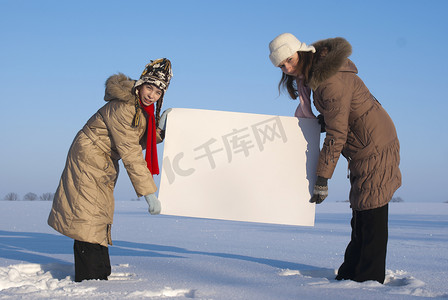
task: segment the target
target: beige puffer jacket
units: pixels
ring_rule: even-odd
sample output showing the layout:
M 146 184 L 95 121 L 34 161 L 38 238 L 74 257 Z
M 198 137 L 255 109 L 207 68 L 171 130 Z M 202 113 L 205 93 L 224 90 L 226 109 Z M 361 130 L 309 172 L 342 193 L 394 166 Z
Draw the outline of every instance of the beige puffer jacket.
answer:
M 137 195 L 142 196 L 156 192 L 157 188 L 141 151 L 146 148 L 146 139 L 147 117 L 142 109 L 139 126 L 135 128 L 131 126 L 136 110 L 134 105 L 135 97 L 133 93 L 134 81 L 122 74 L 118 74 L 110 77 L 106 82 L 106 88 L 104 100 L 108 102 L 94 114 L 76 136 L 69 151 L 64 169 L 53 201 L 53 205 L 48 220 L 48 224 L 60 233 L 74 239 L 105 246 L 112 244 L 111 235 L 111 226 L 113 222 L 114 206 L 114 199 L 113 192 L 119 171 L 118 159 L 121 159 L 126 169 Z M 158 142 L 162 141 L 158 135 Z
M 344 38 L 335 38 L 320 41 L 313 44 L 318 51 L 324 48 L 328 49 L 328 54 L 317 61 L 312 67 L 309 85 L 313 91 L 314 104 L 319 112 L 324 116 L 326 127 L 326 136 L 320 153 L 317 171 L 317 175 L 326 178 L 331 178 L 340 154 L 347 158 L 349 164 L 351 188 L 350 195 L 350 202 L 353 210 L 365 210 L 377 208 L 385 205 L 390 201 L 394 193 L 401 185 L 401 174 L 399 168 L 400 157 L 399 152 L 399 143 L 394 125 L 390 117 L 380 104 L 372 95 L 361 79 L 357 75 L 357 67 L 347 58 L 351 53 L 351 46 Z

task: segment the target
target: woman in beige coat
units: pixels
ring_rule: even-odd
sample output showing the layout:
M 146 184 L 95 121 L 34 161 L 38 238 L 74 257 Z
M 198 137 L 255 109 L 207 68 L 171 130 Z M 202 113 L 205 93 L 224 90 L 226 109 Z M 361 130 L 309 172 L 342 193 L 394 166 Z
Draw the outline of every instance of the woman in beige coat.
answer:
M 48 220 L 48 224 L 60 233 L 74 239 L 75 271 L 75 281 L 79 282 L 85 279 L 106 279 L 111 272 L 108 245 L 112 245 L 111 232 L 114 210 L 114 198 L 113 193 L 118 175 L 118 160 L 121 158 L 138 197 L 145 196 L 151 214 L 160 214 L 161 206 L 155 194 L 157 189 L 152 174 L 159 174 L 156 143 L 161 142 L 163 133 L 159 128 L 160 114 L 163 98 L 172 77 L 171 64 L 168 59 L 159 59 L 147 65 L 139 80 L 135 81 L 122 74 L 114 75 L 107 79 L 104 101 L 108 102 L 93 115 L 75 137 L 68 154 L 66 164 L 59 183 Z M 141 152 L 146 148 L 146 156 Z
M 297 117 L 314 117 L 310 105 L 310 95 L 312 90 L 315 108 L 320 112 L 320 120 L 324 122 L 326 134 L 319 157 L 317 169 L 317 177 L 311 202 L 320 203 L 328 196 L 327 180 L 331 178 L 341 153 L 348 160 L 351 188 L 349 197 L 352 210 L 352 236 L 345 253 L 344 263 L 340 266 L 336 280 L 349 279 L 357 281 L 375 280 L 383 284 L 385 277 L 385 267 L 388 233 L 388 203 L 401 184 L 401 174 L 399 168 L 399 143 L 394 125 L 388 114 L 357 75 L 358 71 L 354 63 L 349 59 L 352 49 L 350 44 L 343 38 L 335 38 L 319 41 L 309 46 L 301 42 L 291 34 L 285 33 L 276 37 L 270 44 L 270 60 L 283 71 L 279 87 L 285 87 L 292 99 L 300 98 L 300 105 L 296 112 Z

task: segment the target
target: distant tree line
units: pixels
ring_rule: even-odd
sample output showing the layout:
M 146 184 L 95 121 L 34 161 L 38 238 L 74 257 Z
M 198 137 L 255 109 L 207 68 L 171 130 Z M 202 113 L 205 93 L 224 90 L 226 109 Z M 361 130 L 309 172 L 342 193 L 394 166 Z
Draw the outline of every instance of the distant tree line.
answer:
M 24 195 L 22 200 L 27 201 L 52 201 L 54 197 L 54 193 L 43 193 L 43 194 L 39 196 L 34 193 L 30 192 Z M 10 201 L 18 201 L 20 200 L 18 194 L 16 193 L 11 192 L 4 196 L 3 200 Z M 399 203 L 400 202 L 404 202 L 404 200 L 400 197 L 392 197 L 391 202 Z M 132 198 L 131 201 L 140 201 L 140 199 L 138 198 Z M 349 202 L 349 200 L 345 200 L 343 201 L 335 201 L 338 202 Z M 444 201 L 444 203 L 448 203 L 448 201 Z
M 404 202 L 404 200 L 400 197 L 393 197 L 390 202 L 401 203 L 399 202 Z M 349 200 L 345 200 L 343 201 L 335 201 L 338 202 L 349 202 Z M 448 203 L 448 199 L 447 201 L 442 202 L 444 203 Z
M 394 203 L 403 202 L 405 201 L 400 197 L 393 197 L 390 202 L 396 202 Z M 345 200 L 343 201 L 336 201 L 339 202 L 349 202 L 349 200 Z
M 400 197 L 393 197 L 391 200 L 391 202 L 404 202 L 404 200 Z
M 24 195 L 22 200 L 27 201 L 52 201 L 54 197 L 54 193 L 43 193 L 43 194 L 39 196 L 34 193 L 30 192 Z M 19 194 L 12 192 L 5 195 L 3 199 L 7 201 L 16 201 L 20 200 Z

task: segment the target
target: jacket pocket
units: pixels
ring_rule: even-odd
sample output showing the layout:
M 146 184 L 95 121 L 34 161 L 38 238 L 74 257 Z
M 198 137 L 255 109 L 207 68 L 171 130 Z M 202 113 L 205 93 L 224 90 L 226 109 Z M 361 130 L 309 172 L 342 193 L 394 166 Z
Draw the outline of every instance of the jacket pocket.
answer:
M 119 162 L 115 160 L 106 154 L 104 154 L 105 158 L 103 170 L 104 172 L 103 184 L 108 188 L 113 190 L 115 186 L 117 180 L 119 168 L 118 163 Z
M 371 139 L 370 134 L 363 118 L 363 116 L 354 121 L 350 126 L 347 135 L 346 145 L 344 147 L 344 156 L 349 157 L 353 159 L 357 159 L 366 157 L 371 150 Z

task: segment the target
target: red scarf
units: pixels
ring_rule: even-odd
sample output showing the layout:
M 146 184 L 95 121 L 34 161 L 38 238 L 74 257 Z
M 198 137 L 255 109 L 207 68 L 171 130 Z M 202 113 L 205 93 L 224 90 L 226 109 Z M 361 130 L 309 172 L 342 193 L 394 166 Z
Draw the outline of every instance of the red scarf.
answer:
M 156 138 L 156 130 L 154 110 L 154 104 L 149 106 L 145 106 L 140 102 L 142 109 L 146 112 L 148 116 L 147 129 L 147 137 L 146 154 L 145 159 L 147 163 L 148 168 L 152 175 L 159 174 L 159 169 L 157 153 Z

